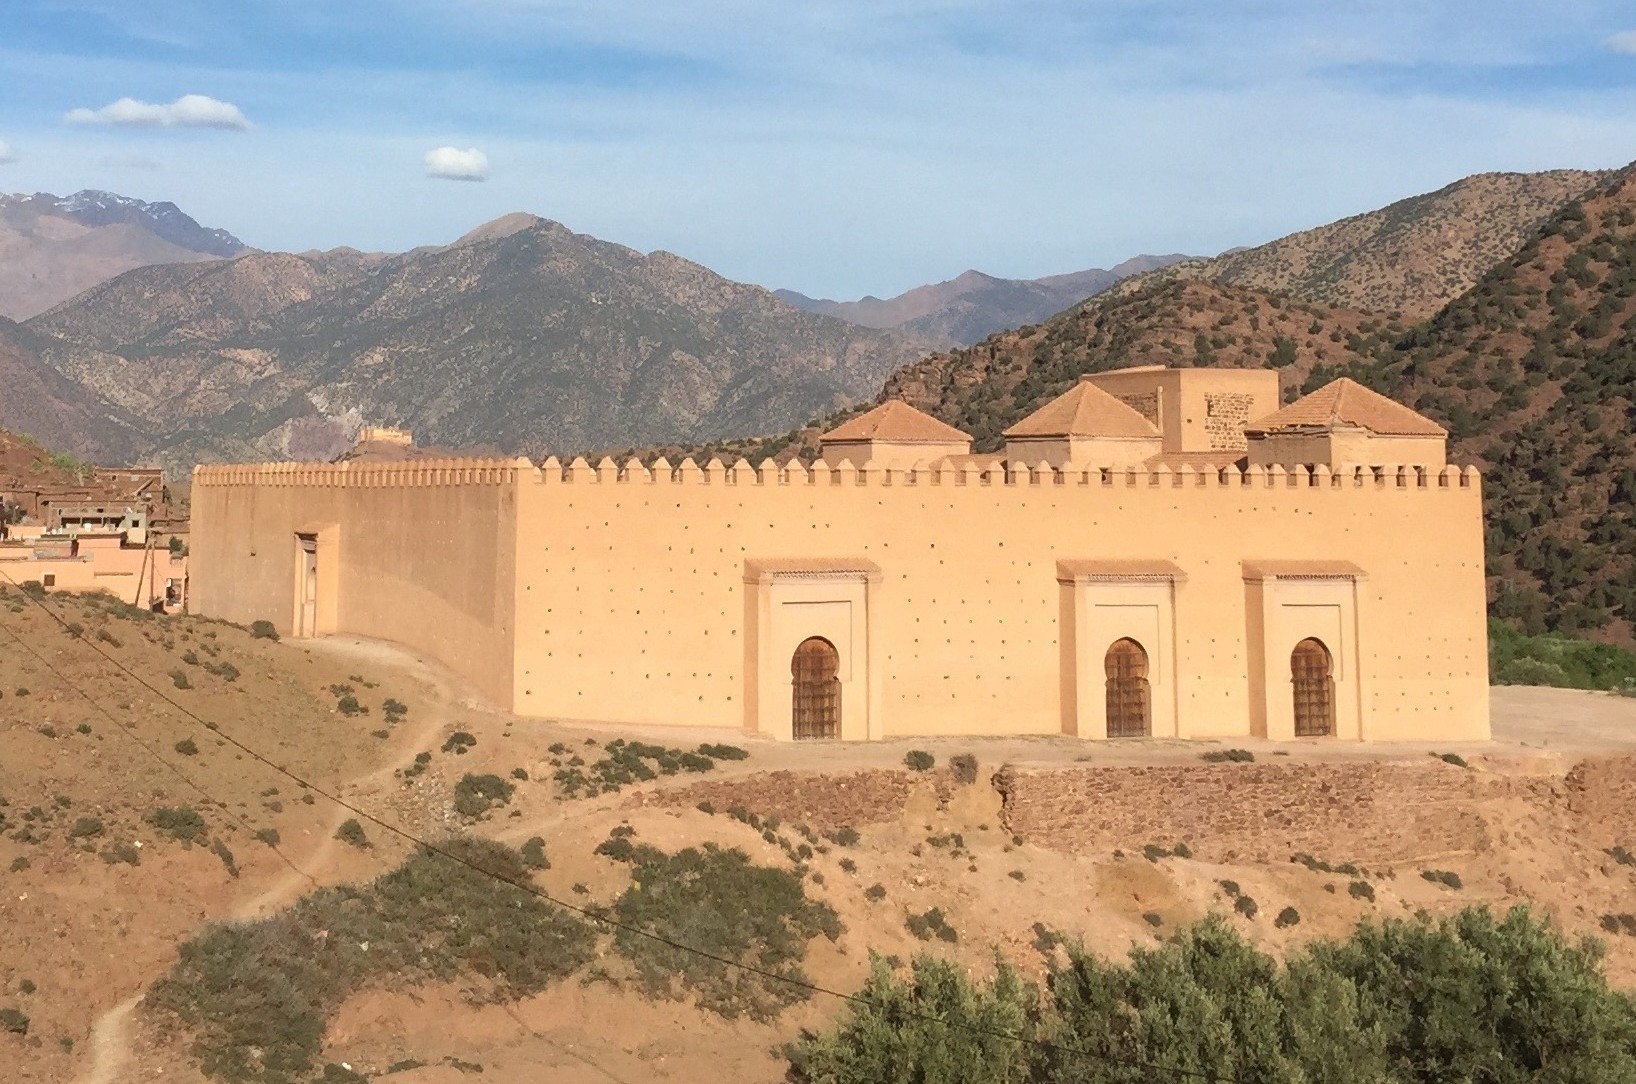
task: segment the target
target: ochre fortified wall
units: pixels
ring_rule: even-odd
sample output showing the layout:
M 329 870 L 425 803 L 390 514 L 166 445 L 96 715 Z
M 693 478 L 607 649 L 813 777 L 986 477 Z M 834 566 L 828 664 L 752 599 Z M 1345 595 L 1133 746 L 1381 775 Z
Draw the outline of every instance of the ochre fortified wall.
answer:
M 1480 484 L 1475 469 L 1169 468 L 1065 471 L 965 464 L 922 470 L 736 464 L 532 464 L 523 459 L 199 468 L 193 484 L 193 599 L 199 612 L 242 622 L 266 618 L 288 633 L 301 619 L 300 539 L 316 542 L 316 629 L 398 640 L 463 672 L 499 704 L 529 716 L 736 728 L 789 738 L 792 651 L 815 636 L 836 646 L 842 737 L 1058 732 L 1103 737 L 1104 652 L 1122 636 L 1144 645 L 1155 737 L 1290 736 L 1290 647 L 1304 637 L 1320 637 L 1334 656 L 1337 737 L 1479 739 L 1488 735 Z

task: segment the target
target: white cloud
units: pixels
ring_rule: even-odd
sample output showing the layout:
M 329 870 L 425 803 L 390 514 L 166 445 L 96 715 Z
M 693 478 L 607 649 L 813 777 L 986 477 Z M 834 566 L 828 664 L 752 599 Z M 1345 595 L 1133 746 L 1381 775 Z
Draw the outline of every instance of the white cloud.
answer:
M 467 181 L 486 181 L 489 173 L 489 164 L 486 154 L 474 148 L 460 149 L 450 146 L 442 146 L 426 152 L 424 159 L 426 173 L 428 177 Z
M 132 127 L 195 127 L 246 131 L 251 125 L 237 106 L 205 95 L 187 94 L 168 104 L 149 103 L 126 97 L 98 109 L 78 108 L 66 114 L 63 120 L 70 124 L 127 126 Z
M 1613 34 L 1605 40 L 1605 46 L 1614 51 L 1628 54 L 1636 55 L 1636 30 Z
M 14 150 L 7 142 L 0 140 L 0 164 L 5 164 L 14 162 L 18 160 L 18 156 Z

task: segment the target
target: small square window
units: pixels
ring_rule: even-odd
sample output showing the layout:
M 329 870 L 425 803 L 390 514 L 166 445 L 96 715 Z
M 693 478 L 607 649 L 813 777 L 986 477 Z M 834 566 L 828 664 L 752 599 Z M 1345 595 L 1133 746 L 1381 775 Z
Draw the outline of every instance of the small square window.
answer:
M 51 587 L 55 586 L 56 580 L 55 574 L 47 573 L 42 576 L 43 587 Z

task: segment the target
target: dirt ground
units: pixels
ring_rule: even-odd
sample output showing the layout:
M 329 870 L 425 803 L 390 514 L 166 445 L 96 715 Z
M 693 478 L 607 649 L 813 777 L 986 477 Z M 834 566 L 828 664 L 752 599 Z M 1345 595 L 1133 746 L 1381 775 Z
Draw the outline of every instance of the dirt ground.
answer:
M 668 850 L 709 841 L 742 848 L 760 863 L 788 865 L 782 851 L 725 813 L 643 801 L 650 791 L 714 780 L 754 782 L 766 772 L 899 771 L 906 750 L 975 755 L 984 768 L 980 783 L 950 788 L 944 774 L 912 779 L 889 817 L 858 824 L 859 842 L 814 856 L 807 891 L 833 905 L 846 929 L 838 941 L 814 940 L 805 969 L 817 983 L 848 992 L 862 983 L 871 950 L 901 957 L 935 950 L 982 974 L 997 949 L 1037 976 L 1047 964 L 1035 923 L 1117 956 L 1230 903 L 1219 882 L 1230 879 L 1261 904 L 1257 918 L 1232 918 L 1245 935 L 1273 951 L 1316 936 L 1342 936 L 1364 917 L 1531 901 L 1577 933 L 1595 933 L 1599 914 L 1632 909 L 1636 872 L 1520 808 L 1488 811 L 1498 828 L 1493 849 L 1444 859 L 1464 880 L 1460 892 L 1421 879 L 1418 868 L 1369 870 L 1373 903 L 1347 894 L 1347 879 L 1287 862 L 1255 866 L 1141 857 L 1142 839 L 1106 852 L 1070 854 L 1014 839 L 1001 828 L 1001 797 L 985 780 L 999 765 L 1196 763 L 1201 744 L 1172 742 L 1085 743 L 1062 738 L 904 740 L 865 745 L 790 745 L 747 740 L 739 733 L 577 725 L 517 718 L 487 709 L 446 672 L 389 646 L 346 639 L 277 643 L 199 618 L 140 619 L 72 598 L 46 601 L 81 630 L 73 636 L 13 592 L 0 598 L 0 813 L 0 1007 L 17 1006 L 31 1018 L 27 1037 L 0 1033 L 7 1079 L 24 1082 L 202 1081 L 181 1040 L 135 1005 L 142 992 L 172 964 L 178 944 L 208 921 L 267 915 L 317 885 L 368 878 L 400 861 L 405 845 L 370 824 L 362 850 L 334 838 L 349 813 L 318 792 L 323 790 L 419 835 L 467 829 L 450 805 L 454 784 L 465 772 L 527 773 L 509 806 L 475 828 L 512 844 L 543 835 L 553 863 L 537 880 L 553 896 L 607 904 L 628 884 L 628 868 L 591 852 L 615 825 L 629 824 L 640 841 Z M 326 1035 L 326 1058 L 373 1075 L 416 1061 L 384 1078 L 401 1084 L 464 1084 L 480 1064 L 485 1082 L 779 1081 L 785 1069 L 779 1045 L 838 1011 L 826 998 L 799 1005 L 769 1025 L 724 1020 L 679 1003 L 650 1001 L 609 981 L 570 981 L 516 1006 L 470 1007 L 458 986 L 365 992 L 345 1004 Z M 1636 700 L 1556 690 L 1494 689 L 1494 741 L 1466 745 L 1282 746 L 1289 759 L 1424 758 L 1427 752 L 1455 752 L 1492 772 L 1554 773 L 1581 753 L 1636 752 Z M 588 799 L 565 799 L 552 779 L 553 743 L 572 749 L 618 736 L 685 748 L 720 740 L 748 748 L 750 758 Z M 173 841 L 145 820 L 158 807 L 197 808 L 238 873 L 206 844 Z M 903 918 L 935 906 L 947 912 L 959 942 L 917 942 Z M 1611 937 L 1608 967 L 1615 982 L 1636 986 L 1636 938 Z M 235 748 L 230 736 L 313 782 L 309 792 Z M 105 652 L 198 716 L 194 720 L 111 666 Z M 1299 909 L 1300 924 L 1276 929 L 1271 918 L 1286 905 Z M 138 852 L 138 865 L 102 857 L 118 843 Z M 65 839 L 82 817 L 102 822 L 96 833 Z M 456 731 L 476 740 L 465 754 L 444 747 Z M 383 719 L 389 698 L 408 707 L 400 722 Z M 342 695 L 354 696 L 367 715 L 340 711 Z M 420 753 L 430 755 L 421 773 L 405 778 Z M 255 836 L 276 829 L 276 849 Z M 1236 742 L 1267 756 L 1266 743 Z

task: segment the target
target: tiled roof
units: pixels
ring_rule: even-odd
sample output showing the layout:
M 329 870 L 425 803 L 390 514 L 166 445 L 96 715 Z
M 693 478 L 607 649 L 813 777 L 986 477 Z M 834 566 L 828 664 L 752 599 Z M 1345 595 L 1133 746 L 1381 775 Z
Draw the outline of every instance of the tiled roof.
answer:
M 840 425 L 820 437 L 820 442 L 871 441 L 921 443 L 970 442 L 969 435 L 899 400 L 889 400 L 867 412 Z
M 1112 395 L 1091 383 L 1081 381 L 1067 392 L 1049 402 L 1005 431 L 1003 435 L 1008 438 L 1081 436 L 1138 438 L 1160 436 L 1158 429 L 1137 411 Z
M 1275 412 L 1245 426 L 1247 432 L 1269 432 L 1294 429 L 1318 428 L 1323 429 L 1345 426 L 1361 428 L 1377 435 L 1447 437 L 1446 430 L 1411 409 L 1343 376 Z

